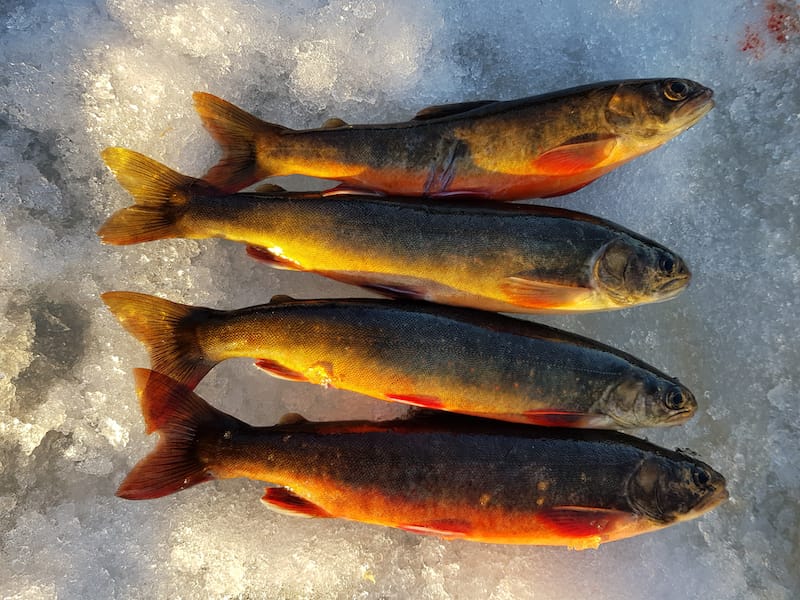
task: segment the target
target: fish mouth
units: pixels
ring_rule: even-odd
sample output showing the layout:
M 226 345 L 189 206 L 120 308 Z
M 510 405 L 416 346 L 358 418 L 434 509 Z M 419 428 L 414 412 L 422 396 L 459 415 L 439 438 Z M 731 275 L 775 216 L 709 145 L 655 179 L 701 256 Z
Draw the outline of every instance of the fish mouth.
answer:
M 678 108 L 674 114 L 675 119 L 681 122 L 680 128 L 687 129 L 697 122 L 715 106 L 712 89 L 703 87 L 691 98 L 687 100 Z
M 689 420 L 696 412 L 696 407 L 688 407 L 690 408 L 683 409 L 668 416 L 665 420 L 665 424 L 670 426 L 677 425 L 681 424 Z
M 714 490 L 703 498 L 696 506 L 694 510 L 695 514 L 701 514 L 710 511 L 722 503 L 729 499 L 730 495 L 727 489 L 724 477 L 718 473 L 712 471 L 714 477 L 712 484 Z
M 659 298 L 664 300 L 672 298 L 682 292 L 688 285 L 691 279 L 691 275 L 680 275 L 672 278 L 663 283 L 656 291 Z

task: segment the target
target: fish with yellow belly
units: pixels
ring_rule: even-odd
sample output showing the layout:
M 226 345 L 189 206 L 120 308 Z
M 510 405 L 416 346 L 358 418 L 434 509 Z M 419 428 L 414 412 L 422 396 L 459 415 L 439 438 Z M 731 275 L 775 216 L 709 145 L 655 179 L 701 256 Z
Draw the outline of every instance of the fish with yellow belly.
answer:
M 411 121 L 389 124 L 351 125 L 334 118 L 319 129 L 295 130 L 263 121 L 214 95 L 198 91 L 194 96 L 196 108 L 206 128 L 221 145 L 225 156 L 204 178 L 226 192 L 238 191 L 266 177 L 299 174 L 342 181 L 342 192 L 357 189 L 412 196 L 442 197 L 457 194 L 504 200 L 555 196 L 575 191 L 634 158 L 652 150 L 691 127 L 714 106 L 712 90 L 688 79 L 632 79 L 598 83 L 511 101 L 476 101 L 423 108 Z
M 186 305 L 135 292 L 107 292 L 101 297 L 124 327 L 148 347 L 152 368 L 193 387 L 220 361 L 235 358 L 253 358 L 259 367 L 276 377 L 348 390 L 383 400 L 501 420 L 543 425 L 595 428 L 628 428 L 678 425 L 691 417 L 698 407 L 692 392 L 675 379 L 625 353 L 589 339 L 535 323 L 488 312 L 416 302 L 362 299 L 298 300 L 279 295 L 268 304 L 227 311 Z
M 659 244 L 608 221 L 580 213 L 548 207 L 446 199 L 433 202 L 413 198 L 285 192 L 226 194 L 203 181 L 178 173 L 138 153 L 121 148 L 108 148 L 101 154 L 122 185 L 134 196 L 135 204 L 115 212 L 97 232 L 105 243 L 128 244 L 166 238 L 223 238 L 248 244 L 250 254 L 280 268 L 309 271 L 388 295 L 503 312 L 572 312 L 617 309 L 670 299 L 685 289 L 691 279 L 688 266 L 677 254 Z
M 262 502 L 283 513 L 322 518 L 337 517 L 442 537 L 492 543 L 558 545 L 579 549 L 594 548 L 603 543 L 653 531 L 702 515 L 728 498 L 724 477 L 706 464 L 684 452 L 668 450 L 617 432 L 543 428 L 449 415 L 423 415 L 412 419 L 380 422 L 308 422 L 297 416 L 273 427 L 253 427 L 212 407 L 186 387 L 157 372 L 137 369 L 135 375 L 147 431 L 161 435 L 157 447 L 134 467 L 116 492 L 122 498 L 138 500 L 161 497 L 212 479 L 245 477 L 275 485 L 267 488 Z

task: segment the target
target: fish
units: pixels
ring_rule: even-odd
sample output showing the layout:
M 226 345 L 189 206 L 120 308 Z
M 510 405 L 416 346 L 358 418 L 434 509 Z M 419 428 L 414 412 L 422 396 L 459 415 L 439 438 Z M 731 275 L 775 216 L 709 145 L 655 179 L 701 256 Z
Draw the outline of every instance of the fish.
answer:
M 297 516 L 346 519 L 450 539 L 492 543 L 554 545 L 583 549 L 663 528 L 701 516 L 728 498 L 724 476 L 688 453 L 664 449 L 634 437 L 615 432 L 534 427 L 452 415 L 428 414 L 393 421 L 309 422 L 296 414 L 275 426 L 253 427 L 215 408 L 185 386 L 160 373 L 137 368 L 134 374 L 147 432 L 160 434 L 156 448 L 136 465 L 119 486 L 116 496 L 132 500 L 156 499 L 209 480 L 244 477 L 270 484 L 261 501 L 276 511 Z
M 100 296 L 124 328 L 148 348 L 152 368 L 194 388 L 217 363 L 230 358 L 252 358 L 257 366 L 274 377 L 352 391 L 381 400 L 496 419 L 541 425 L 598 428 L 625 428 L 671 426 L 687 421 L 696 411 L 697 403 L 691 391 L 678 381 L 630 355 L 586 338 L 535 323 L 484 311 L 398 300 L 372 299 L 334 299 L 298 300 L 281 294 L 266 304 L 228 311 L 187 305 L 136 292 L 110 291 Z
M 502 312 L 570 312 L 618 309 L 673 298 L 685 289 L 692 275 L 684 260 L 668 248 L 613 223 L 590 215 L 549 207 L 446 199 L 434 204 L 412 197 L 334 196 L 304 192 L 286 192 L 226 194 L 199 179 L 182 175 L 139 153 L 122 148 L 108 148 L 101 154 L 122 185 L 133 195 L 136 203 L 113 214 L 97 232 L 104 243 L 123 245 L 174 237 L 197 239 L 222 238 L 248 244 L 248 254 L 278 268 L 312 272 L 386 295 Z
M 355 190 L 370 190 L 377 193 L 440 198 L 457 194 L 503 201 L 556 196 L 574 192 L 632 159 L 653 150 L 692 126 L 714 107 L 713 91 L 697 82 L 676 78 L 602 82 L 505 102 L 489 100 L 430 106 L 420 111 L 409 121 L 390 124 L 351 125 L 334 118 L 318 129 L 296 130 L 263 121 L 226 101 L 206 92 L 194 92 L 194 105 L 205 127 L 220 145 L 224 156 L 203 178 L 224 192 L 235 192 L 267 177 L 300 174 L 342 182 L 329 193 L 349 193 Z

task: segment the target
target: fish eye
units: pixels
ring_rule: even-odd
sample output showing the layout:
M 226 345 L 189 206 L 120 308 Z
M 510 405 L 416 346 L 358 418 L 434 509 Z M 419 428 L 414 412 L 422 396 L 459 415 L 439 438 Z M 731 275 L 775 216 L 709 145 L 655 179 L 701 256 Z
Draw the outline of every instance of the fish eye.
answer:
M 665 399 L 665 403 L 667 407 L 671 410 L 678 410 L 684 407 L 686 403 L 684 395 L 680 388 L 676 387 L 672 387 L 666 395 Z
M 673 258 L 667 255 L 662 255 L 659 260 L 659 267 L 661 271 L 669 273 L 673 270 L 675 264 Z
M 710 479 L 709 475 L 704 469 L 694 468 L 692 474 L 694 483 L 701 487 L 705 487 L 709 483 Z
M 663 91 L 665 97 L 669 100 L 678 102 L 686 99 L 689 94 L 690 90 L 689 86 L 685 82 L 678 80 L 671 80 L 665 83 Z

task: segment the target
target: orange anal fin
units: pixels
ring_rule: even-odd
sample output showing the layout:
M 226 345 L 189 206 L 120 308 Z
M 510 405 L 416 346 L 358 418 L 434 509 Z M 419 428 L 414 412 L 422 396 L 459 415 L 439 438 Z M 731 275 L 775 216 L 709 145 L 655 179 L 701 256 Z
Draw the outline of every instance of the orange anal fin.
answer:
M 297 495 L 286 488 L 278 487 L 267 488 L 265 493 L 261 500 L 267 507 L 280 513 L 295 516 L 305 517 L 328 518 L 332 516 L 326 511 L 317 505 Z
M 621 517 L 627 517 L 626 513 L 619 511 L 602 509 L 578 507 L 555 507 L 538 512 L 537 520 L 565 539 L 576 538 L 588 538 L 597 537 L 597 544 L 599 544 L 599 539 L 608 529 L 612 528 Z
M 255 246 L 247 246 L 246 251 L 249 256 L 261 262 L 268 264 L 274 268 L 286 270 L 303 270 L 301 266 L 297 263 L 288 258 L 280 256 L 267 249 Z
M 255 365 L 266 372 L 270 375 L 277 378 L 292 381 L 300 381 L 305 382 L 309 380 L 301 373 L 286 367 L 275 361 L 268 359 L 259 359 L 255 361 Z
M 616 144 L 617 136 L 597 136 L 594 140 L 581 136 L 543 153 L 532 162 L 532 166 L 535 172 L 545 175 L 560 176 L 574 175 L 595 167 L 609 156 Z
M 610 419 L 603 415 L 564 411 L 540 410 L 524 411 L 524 419 L 529 423 L 542 426 L 557 427 L 586 428 L 606 428 L 611 426 Z
M 378 197 L 384 197 L 386 194 L 378 190 L 367 188 L 361 188 L 343 184 L 342 184 L 321 192 L 322 197 L 326 197 L 344 195 L 350 196 L 351 195 Z
M 469 523 L 463 521 L 451 519 L 443 519 L 422 524 L 403 524 L 398 526 L 400 529 L 417 534 L 437 536 L 446 539 L 454 539 L 467 537 L 473 529 Z
M 407 404 L 424 408 L 439 410 L 444 409 L 444 403 L 439 398 L 431 396 L 419 395 L 389 394 L 384 394 L 385 398 L 391 401 L 401 402 Z
M 568 309 L 579 304 L 590 296 L 592 292 L 586 288 L 572 287 L 529 279 L 518 276 L 511 276 L 505 278 L 500 287 L 508 302 L 522 307 L 536 309 L 554 309 L 563 308 Z

